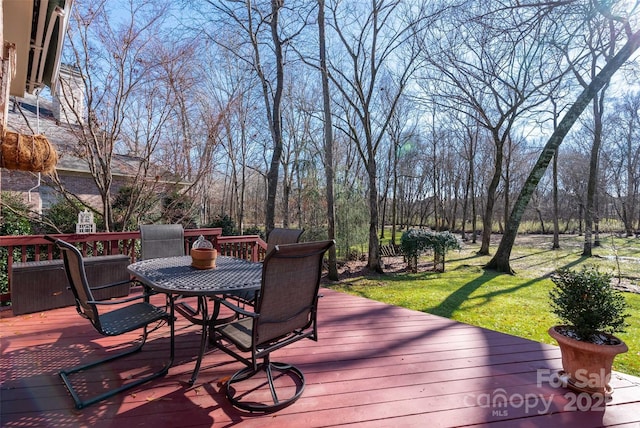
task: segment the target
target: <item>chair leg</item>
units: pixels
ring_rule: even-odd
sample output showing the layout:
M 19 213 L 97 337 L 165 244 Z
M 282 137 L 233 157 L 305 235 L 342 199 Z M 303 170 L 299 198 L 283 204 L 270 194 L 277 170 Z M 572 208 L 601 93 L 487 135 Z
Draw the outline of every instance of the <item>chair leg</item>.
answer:
M 292 404 L 302 395 L 305 385 L 305 378 L 301 370 L 292 365 L 278 362 L 271 362 L 268 355 L 262 363 L 258 364 L 256 369 L 252 366 L 247 367 L 236 372 L 228 381 L 226 387 L 226 394 L 228 399 L 235 407 L 252 412 L 259 412 L 268 413 L 277 411 Z M 246 392 L 238 393 L 232 386 L 237 383 L 245 381 L 251 378 L 261 372 L 265 372 L 269 388 L 271 395 L 272 403 L 266 403 L 255 401 L 251 401 L 247 398 L 250 393 L 259 389 L 259 387 L 254 388 Z M 284 375 L 289 375 L 294 378 L 295 386 L 295 393 L 288 398 L 282 399 L 278 396 L 274 382 L 273 370 L 280 372 Z
M 171 330 L 170 347 L 170 360 L 159 370 L 149 375 L 103 393 L 85 400 L 82 400 L 73 386 L 69 375 L 83 371 L 124 357 L 140 351 L 147 339 L 147 329 L 145 326 L 143 335 L 139 344 L 133 348 L 124 352 L 116 354 L 100 360 L 66 369 L 60 371 L 59 374 L 72 397 L 78 410 L 95 403 L 106 399 L 132 388 L 159 377 L 166 375 L 174 359 L 174 317 L 172 312 L 171 317 L 169 321 Z

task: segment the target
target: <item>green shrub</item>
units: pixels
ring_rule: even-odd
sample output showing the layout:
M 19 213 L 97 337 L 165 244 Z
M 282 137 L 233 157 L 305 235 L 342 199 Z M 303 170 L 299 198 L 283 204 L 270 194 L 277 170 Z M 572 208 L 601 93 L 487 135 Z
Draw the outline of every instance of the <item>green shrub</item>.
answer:
M 243 234 L 244 235 L 259 235 L 262 240 L 266 242 L 266 238 L 265 233 L 263 230 L 256 226 L 251 226 L 253 227 L 246 228 L 244 229 Z
M 434 258 L 435 270 L 443 272 L 444 270 L 445 256 L 447 251 L 453 249 L 461 249 L 460 245 L 455 235 L 447 231 L 443 232 L 435 232 L 423 229 L 409 229 L 401 235 L 400 245 L 408 263 L 408 268 L 413 272 L 417 272 L 417 260 L 420 255 L 427 250 L 431 249 L 434 253 Z
M 300 238 L 300 242 L 308 242 L 324 240 L 328 239 L 328 233 L 326 227 L 309 226 L 311 227 L 305 227 L 303 233 Z
M 238 234 L 234 220 L 230 216 L 226 215 L 216 217 L 205 227 L 218 228 L 222 228 L 222 236 L 234 236 L 238 235 Z M 245 230 L 245 234 L 253 234 L 251 233 L 247 233 Z
M 65 199 L 59 199 L 47 209 L 44 215 L 49 224 L 55 225 L 55 227 L 43 223 L 41 233 L 45 234 L 54 233 L 75 233 L 76 229 L 76 224 L 78 220 L 78 213 L 84 210 L 85 207 L 79 202 L 71 202 Z
M 588 341 L 599 332 L 603 332 L 611 334 L 624 331 L 627 325 L 624 319 L 630 315 L 626 313 L 627 305 L 623 294 L 610 285 L 611 275 L 605 273 L 601 273 L 594 267 L 584 267 L 579 271 L 573 271 L 564 268 L 555 272 L 551 278 L 556 287 L 549 292 L 552 312 L 560 318 L 562 322 L 572 327 L 579 340 Z
M 2 192 L 0 196 L 1 203 L 0 236 L 19 235 L 30 235 L 32 232 L 32 227 L 29 218 L 29 208 L 20 196 L 16 194 L 8 192 Z M 8 252 L 6 248 L 0 248 L 0 293 L 8 293 Z M 20 251 L 17 247 L 13 252 L 14 260 L 21 257 Z
M 29 214 L 29 207 L 20 196 L 14 193 L 6 192 L 2 192 L 0 199 L 2 203 L 0 226 L 0 236 L 15 235 L 28 235 L 32 233 L 32 229 Z
M 369 237 L 369 219 L 370 221 L 368 202 L 365 196 L 366 192 L 359 183 L 347 188 L 336 185 L 336 199 L 335 203 L 336 217 L 335 230 L 336 250 L 337 254 L 343 257 L 347 257 L 353 249 L 360 251 L 364 251 L 358 248 L 366 247 Z M 303 237 L 306 240 L 310 240 L 306 231 Z
M 131 231 L 138 230 L 140 224 L 151 224 L 157 221 L 158 217 L 158 196 L 153 192 L 149 192 L 138 186 L 128 184 L 120 187 L 112 200 L 112 207 L 114 226 L 114 230 Z M 141 192 L 145 193 L 141 198 Z

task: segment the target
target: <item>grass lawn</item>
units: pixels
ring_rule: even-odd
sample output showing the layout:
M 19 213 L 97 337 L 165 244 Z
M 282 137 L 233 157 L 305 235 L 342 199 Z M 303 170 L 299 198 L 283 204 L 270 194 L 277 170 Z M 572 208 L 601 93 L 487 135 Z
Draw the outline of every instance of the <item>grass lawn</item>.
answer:
M 560 250 L 551 250 L 551 236 L 523 236 L 517 240 L 511 259 L 512 266 L 516 271 L 516 275 L 507 275 L 485 270 L 481 267 L 490 260 L 490 256 L 476 256 L 479 244 L 463 244 L 462 251 L 454 251 L 447 254 L 446 271 L 441 273 L 426 271 L 415 274 L 400 273 L 354 277 L 335 284 L 331 288 L 391 304 L 446 317 L 462 322 L 546 343 L 557 344 L 547 333 L 548 328 L 559 321 L 550 311 L 548 294 L 553 285 L 548 275 L 560 267 L 579 269 L 581 265 L 597 265 L 602 272 L 608 272 L 614 275 L 614 282 L 620 276 L 625 283 L 640 285 L 640 238 L 607 238 L 602 240 L 602 246 L 594 249 L 592 258 L 581 257 L 582 247 L 582 237 L 562 237 Z M 640 294 L 625 292 L 625 296 L 631 316 L 626 320 L 630 324 L 625 333 L 615 334 L 627 343 L 629 351 L 616 357 L 613 369 L 640 377 Z

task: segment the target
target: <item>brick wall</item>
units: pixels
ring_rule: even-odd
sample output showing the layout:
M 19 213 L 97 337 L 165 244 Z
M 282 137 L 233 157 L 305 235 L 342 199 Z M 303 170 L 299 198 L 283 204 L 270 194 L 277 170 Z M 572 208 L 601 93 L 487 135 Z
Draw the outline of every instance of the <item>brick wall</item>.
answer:
M 27 172 L 2 169 L 1 174 L 1 191 L 7 191 L 21 193 L 25 202 L 29 204 L 35 211 L 39 212 L 43 208 L 45 209 L 58 198 L 58 194 L 54 191 L 54 187 L 47 176 L 42 175 L 41 186 L 31 191 L 31 201 L 29 201 L 28 191 L 36 186 L 38 182 L 37 175 Z M 78 196 L 86 203 L 99 211 L 102 211 L 102 201 L 98 190 L 92 178 L 88 175 L 80 173 L 64 171 L 57 172 L 67 191 Z M 128 181 L 125 178 L 115 177 L 112 186 L 112 194 L 116 194 L 121 187 Z
M 41 201 L 39 191 L 31 191 L 31 202 L 28 201 L 28 191 L 37 185 L 38 179 L 36 175 L 26 172 L 9 170 L 2 168 L 0 172 L 1 178 L 1 190 L 4 192 L 14 192 L 21 193 L 25 202 L 29 204 L 34 210 L 39 211 Z

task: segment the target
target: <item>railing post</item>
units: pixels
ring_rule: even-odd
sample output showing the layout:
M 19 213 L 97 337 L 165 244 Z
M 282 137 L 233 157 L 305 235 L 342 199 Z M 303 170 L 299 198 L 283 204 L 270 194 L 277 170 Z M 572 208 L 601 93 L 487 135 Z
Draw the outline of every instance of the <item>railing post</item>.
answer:
M 251 257 L 254 262 L 258 261 L 258 247 L 257 242 L 254 242 L 252 246 L 252 248 Z
M 10 286 L 11 282 L 12 271 L 13 259 L 13 251 L 14 247 L 11 245 L 12 246 L 8 246 L 8 257 L 7 266 L 8 271 L 7 273 L 8 283 Z M 9 287 L 9 291 L 10 293 L 10 289 Z

